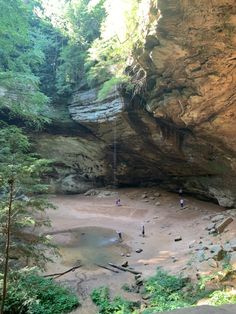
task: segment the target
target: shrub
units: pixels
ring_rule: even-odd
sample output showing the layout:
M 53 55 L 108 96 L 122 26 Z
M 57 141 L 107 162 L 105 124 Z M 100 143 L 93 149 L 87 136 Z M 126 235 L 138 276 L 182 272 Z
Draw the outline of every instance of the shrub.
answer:
M 157 274 L 146 281 L 145 286 L 145 290 L 150 296 L 148 309 L 144 310 L 143 314 L 147 314 L 149 313 L 166 311 L 180 308 L 184 307 L 191 306 L 192 302 L 184 295 L 183 289 L 186 285 L 186 280 L 180 276 L 175 276 L 167 274 L 165 271 L 158 269 Z
M 209 297 L 209 304 L 214 305 L 232 304 L 235 304 L 236 302 L 236 294 L 229 291 L 221 290 L 215 290 Z
M 117 297 L 112 300 L 110 299 L 109 290 L 107 287 L 99 287 L 101 288 L 94 289 L 91 295 L 91 298 L 94 303 L 99 307 L 99 314 L 128 314 L 135 313 L 134 310 L 137 305 L 135 302 L 126 301 L 120 297 Z
M 18 314 L 22 313 L 29 314 L 57 314 L 68 313 L 70 312 L 79 305 L 79 301 L 76 295 L 72 294 L 68 289 L 57 284 L 51 279 L 46 279 L 40 276 L 35 273 L 30 272 L 18 274 L 11 279 L 8 290 L 7 298 L 5 303 L 4 312 L 6 314 Z

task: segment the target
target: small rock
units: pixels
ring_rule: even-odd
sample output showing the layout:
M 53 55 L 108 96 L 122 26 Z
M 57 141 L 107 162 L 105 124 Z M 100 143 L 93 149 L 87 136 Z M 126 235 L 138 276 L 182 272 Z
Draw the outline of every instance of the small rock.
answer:
M 196 251 L 204 250 L 204 245 L 202 244 L 198 244 L 200 245 L 196 245 L 195 248 Z
M 196 243 L 196 240 L 193 240 L 191 243 L 190 241 L 189 248 L 193 248 Z
M 201 263 L 205 261 L 206 259 L 205 253 L 204 250 L 199 250 L 201 251 L 198 251 L 196 255 L 199 262 Z
M 155 200 L 155 197 L 149 197 L 150 200 Z
M 225 243 L 223 246 L 224 251 L 228 252 L 232 252 L 233 250 L 233 249 L 230 244 L 231 243 Z
M 151 295 L 147 294 L 144 294 L 142 297 L 143 300 L 147 300 L 151 298 Z
M 159 197 L 162 195 L 158 192 L 157 192 L 153 194 L 155 195 L 153 196 Z
M 214 216 L 211 220 L 212 223 L 215 223 L 219 221 L 224 219 L 224 215 L 221 214 L 221 215 Z
M 130 257 L 131 256 L 128 252 L 126 255 L 126 257 Z
M 214 229 L 211 229 L 208 233 L 209 235 L 217 233 L 216 232 L 215 227 Z
M 136 280 L 140 278 L 141 278 L 141 274 L 136 274 L 135 277 Z
M 180 236 L 176 236 L 174 240 L 175 242 L 183 240 L 182 239 L 182 237 Z
M 143 279 L 142 278 L 138 278 L 136 281 L 136 285 L 139 286 L 143 285 Z
M 147 194 L 144 194 L 140 197 L 143 199 L 147 198 Z
M 153 217 L 153 219 L 158 219 L 159 217 L 160 216 L 157 216 Z
M 128 267 L 128 261 L 126 261 L 122 263 L 121 266 L 124 267 Z
M 221 245 L 211 245 L 209 248 L 211 255 L 212 253 L 212 258 L 218 261 L 222 260 L 223 259 L 225 255 L 225 251 L 223 249 Z
M 145 199 L 144 202 L 149 202 L 149 200 L 147 199 Z
M 217 268 L 218 266 L 218 265 L 217 261 L 211 258 L 207 261 L 209 265 L 209 266 L 213 268 Z
M 123 253 L 121 253 L 120 256 L 125 256 L 125 254 Z
M 144 250 L 140 248 L 138 250 L 137 248 L 135 252 L 138 253 L 140 253 Z
M 215 228 L 215 223 L 210 223 L 206 228 L 206 230 L 210 230 Z
M 160 202 L 156 202 L 155 204 L 156 206 L 160 206 L 161 203 Z
M 230 239 L 229 243 L 233 251 L 236 251 L 236 238 L 235 238 L 231 240 Z

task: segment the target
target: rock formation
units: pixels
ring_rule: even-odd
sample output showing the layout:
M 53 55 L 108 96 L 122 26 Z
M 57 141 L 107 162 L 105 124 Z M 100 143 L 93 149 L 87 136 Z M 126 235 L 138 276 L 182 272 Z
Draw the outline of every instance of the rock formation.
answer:
M 158 0 L 158 8 L 154 5 L 150 8 L 149 17 L 152 26 L 147 34 L 144 47 L 135 51 L 133 67 L 133 73 L 137 83 L 146 81 L 146 86 L 142 85 L 142 91 L 132 97 L 126 96 L 118 87 L 102 102 L 97 99 L 97 89 L 77 91 L 67 105 L 55 107 L 57 114 L 52 125 L 43 133 L 38 134 L 35 140 L 38 153 L 55 160 L 55 176 L 51 179 L 55 190 L 73 193 L 83 192 L 94 186 L 115 184 L 126 185 L 158 184 L 174 191 L 181 185 L 185 191 L 199 196 L 217 200 L 221 206 L 232 207 L 236 202 L 236 51 L 236 11 L 235 0 L 214 0 L 210 1 L 198 0 Z

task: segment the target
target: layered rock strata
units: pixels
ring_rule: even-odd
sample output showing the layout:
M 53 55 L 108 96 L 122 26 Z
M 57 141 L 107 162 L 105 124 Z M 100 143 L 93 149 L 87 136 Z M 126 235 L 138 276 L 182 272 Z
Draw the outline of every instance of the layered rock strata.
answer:
M 152 27 L 147 35 L 144 48 L 135 51 L 134 66 L 136 73 L 142 73 L 140 80 L 147 83 L 141 94 L 126 98 L 119 89 L 115 89 L 103 102 L 97 100 L 98 89 L 75 92 L 69 105 L 63 109 L 69 116 L 54 120 L 54 124 L 47 133 L 39 134 L 36 139 L 37 149 L 42 155 L 55 160 L 55 176 L 52 180 L 55 190 L 75 193 L 84 191 L 93 186 L 110 184 L 121 185 L 159 184 L 175 191 L 181 184 L 186 192 L 216 200 L 223 206 L 230 207 L 235 206 L 236 194 L 236 32 L 236 8 L 234 0 L 193 1 L 187 0 L 158 0 L 158 7 L 154 5 L 150 8 L 149 16 Z

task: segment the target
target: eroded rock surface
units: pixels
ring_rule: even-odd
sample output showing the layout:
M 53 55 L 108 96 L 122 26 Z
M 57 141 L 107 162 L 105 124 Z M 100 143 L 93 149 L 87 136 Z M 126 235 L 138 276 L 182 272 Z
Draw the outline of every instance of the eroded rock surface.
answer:
M 158 0 L 158 6 L 151 7 L 149 16 L 152 27 L 149 32 L 144 47 L 135 52 L 134 62 L 138 74 L 142 73 L 147 88 L 139 95 L 132 97 L 126 96 L 117 88 L 102 102 L 97 100 L 97 89 L 76 92 L 66 108 L 72 123 L 55 120 L 54 125 L 69 125 L 69 131 L 59 132 L 59 128 L 51 128 L 49 133 L 39 134 L 36 140 L 38 150 L 43 156 L 55 159 L 55 176 L 52 181 L 56 190 L 69 192 L 70 186 L 72 193 L 81 192 L 94 186 L 107 184 L 134 185 L 153 183 L 175 190 L 181 185 L 185 191 L 201 196 L 217 200 L 220 205 L 233 208 L 236 198 L 236 82 L 236 8 L 234 0 L 197 1 L 183 0 Z

